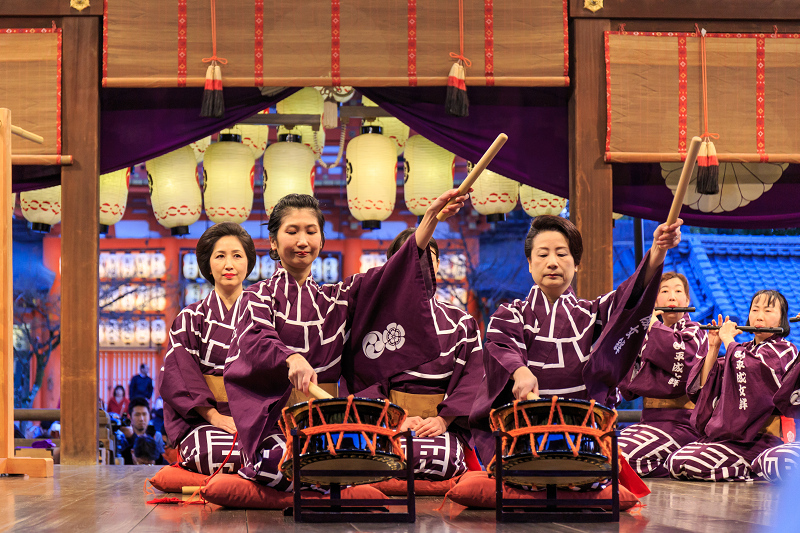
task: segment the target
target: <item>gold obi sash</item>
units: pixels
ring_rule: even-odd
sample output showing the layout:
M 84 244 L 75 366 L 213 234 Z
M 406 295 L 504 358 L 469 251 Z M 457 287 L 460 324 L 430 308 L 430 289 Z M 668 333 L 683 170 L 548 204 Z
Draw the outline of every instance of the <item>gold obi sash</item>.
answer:
M 228 402 L 228 397 L 224 385 L 223 376 L 211 375 L 203 375 L 204 378 L 209 389 L 213 395 L 217 402 Z
M 695 406 L 695 404 L 689 400 L 688 396 L 685 395 L 678 398 L 671 399 L 643 398 L 643 407 L 646 409 L 687 409 L 692 410 Z
M 313 397 L 305 395 L 302 391 L 296 389 L 292 389 L 292 392 L 287 402 L 286 406 L 292 406 L 299 403 L 303 403 L 308 401 Z M 338 383 L 319 383 L 318 386 L 335 398 L 338 397 Z
M 438 415 L 438 406 L 445 398 L 445 394 L 414 394 L 391 390 L 389 396 L 390 402 L 399 406 L 405 409 L 410 417 L 416 416 L 424 418 L 434 417 Z
M 780 438 L 782 437 L 781 426 L 781 417 L 777 415 L 771 415 L 767 420 L 763 428 L 759 432 L 759 433 L 771 435 Z

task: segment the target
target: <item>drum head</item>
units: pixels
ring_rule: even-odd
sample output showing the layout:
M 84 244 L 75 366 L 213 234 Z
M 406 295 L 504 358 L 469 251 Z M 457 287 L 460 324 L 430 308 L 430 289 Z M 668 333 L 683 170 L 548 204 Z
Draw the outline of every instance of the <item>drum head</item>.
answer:
M 606 457 L 598 454 L 589 454 L 581 453 L 576 457 L 570 452 L 551 452 L 546 454 L 540 454 L 538 458 L 528 454 L 520 454 L 503 458 L 504 471 L 515 470 L 532 471 L 530 472 L 549 470 L 586 471 L 586 477 L 581 476 L 573 477 L 525 477 L 503 476 L 503 481 L 524 486 L 554 484 L 561 488 L 566 488 L 570 485 L 576 486 L 605 481 L 610 477 L 611 467 Z M 496 463 L 495 463 L 490 470 L 493 475 Z
M 356 485 L 373 483 L 396 477 L 389 473 L 405 469 L 405 463 L 396 455 L 377 452 L 374 456 L 368 451 L 348 451 L 339 453 L 335 456 L 325 452 L 301 455 L 301 482 L 327 486 L 333 483 L 339 483 L 343 485 Z M 293 476 L 293 460 L 287 460 L 281 467 L 283 474 L 290 480 Z M 307 476 L 303 474 L 303 469 L 312 470 L 331 470 L 331 475 L 323 475 Z M 388 472 L 386 476 L 364 476 L 359 473 L 368 470 L 379 470 Z

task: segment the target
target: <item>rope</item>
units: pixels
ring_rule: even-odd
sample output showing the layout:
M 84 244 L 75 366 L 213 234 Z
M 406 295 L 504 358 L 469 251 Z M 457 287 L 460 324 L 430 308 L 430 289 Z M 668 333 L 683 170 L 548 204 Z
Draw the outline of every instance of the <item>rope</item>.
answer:
M 459 0 L 459 30 L 460 48 L 460 52 L 457 54 L 453 52 L 450 52 L 450 57 L 459 61 L 462 61 L 466 67 L 471 67 L 472 64 L 470 60 L 464 56 L 464 25 L 463 4 L 463 0 Z
M 701 39 L 701 62 L 702 82 L 703 104 L 704 126 L 704 132 L 701 136 L 706 139 L 710 138 L 717 139 L 719 138 L 719 134 L 715 133 L 710 133 L 708 129 L 708 107 L 707 84 L 707 65 L 706 42 L 706 29 L 701 30 L 697 24 L 695 24 L 696 30 L 696 34 L 699 34 Z
M 216 17 L 215 0 L 210 0 L 211 8 L 211 20 L 212 42 L 212 56 L 207 58 L 203 58 L 202 62 L 206 63 L 213 62 L 219 63 L 224 65 L 228 64 L 227 59 L 223 58 L 217 56 L 216 22 Z

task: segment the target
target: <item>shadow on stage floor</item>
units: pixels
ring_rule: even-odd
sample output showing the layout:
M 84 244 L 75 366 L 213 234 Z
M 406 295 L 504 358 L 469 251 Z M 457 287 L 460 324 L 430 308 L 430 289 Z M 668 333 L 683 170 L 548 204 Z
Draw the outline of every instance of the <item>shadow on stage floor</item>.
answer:
M 619 524 L 496 524 L 493 511 L 467 509 L 449 501 L 440 512 L 441 498 L 418 498 L 416 524 L 296 524 L 279 511 L 255 511 L 231 510 L 212 505 L 205 506 L 149 505 L 145 502 L 153 497 L 143 494 L 144 479 L 155 474 L 159 467 L 108 466 L 86 467 L 55 466 L 55 478 L 42 479 L 0 478 L 0 531 L 55 531 L 73 533 L 88 531 L 129 532 L 171 532 L 218 531 L 226 533 L 255 532 L 323 532 L 328 533 L 357 531 L 380 532 L 487 532 L 491 531 L 548 533 L 553 532 L 686 532 L 731 533 L 763 530 L 777 506 L 778 489 L 765 483 L 711 483 L 658 480 L 647 481 L 653 493 L 644 498 L 645 507 L 622 515 Z

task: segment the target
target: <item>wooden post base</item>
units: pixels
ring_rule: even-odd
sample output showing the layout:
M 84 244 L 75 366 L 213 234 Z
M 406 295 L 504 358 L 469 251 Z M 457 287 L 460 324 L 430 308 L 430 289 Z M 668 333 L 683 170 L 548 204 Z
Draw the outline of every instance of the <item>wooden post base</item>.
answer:
M 0 474 L 26 474 L 32 477 L 41 478 L 54 476 L 54 463 L 52 458 L 36 458 L 15 457 L 11 458 L 0 458 Z

